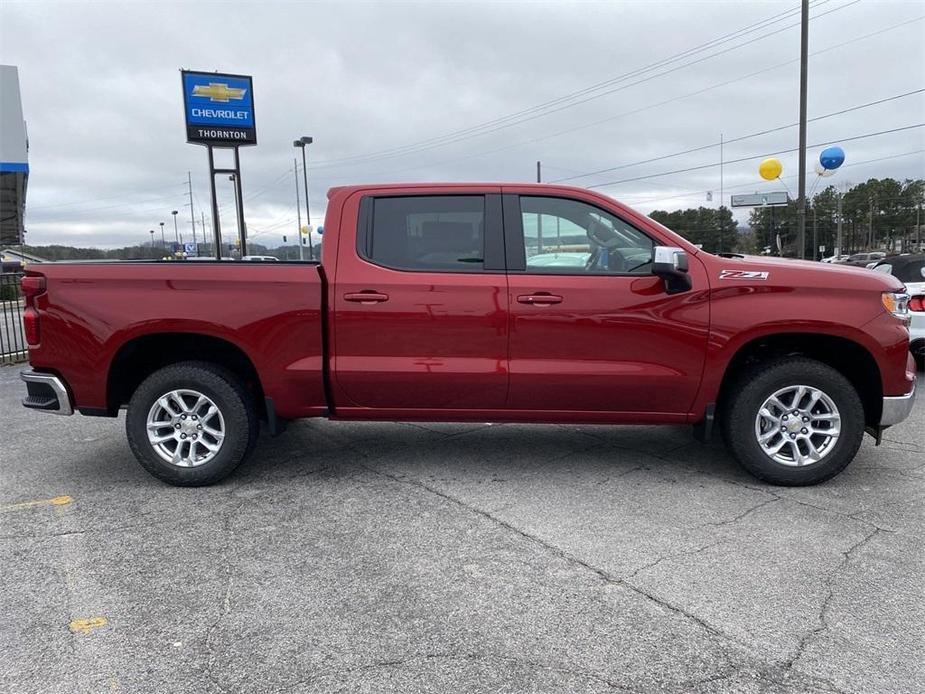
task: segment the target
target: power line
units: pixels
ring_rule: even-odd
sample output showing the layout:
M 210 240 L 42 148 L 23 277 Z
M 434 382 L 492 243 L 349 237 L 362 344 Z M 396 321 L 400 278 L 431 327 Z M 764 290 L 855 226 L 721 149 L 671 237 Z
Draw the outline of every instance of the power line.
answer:
M 119 198 L 127 196 L 127 192 L 124 192 L 114 195 L 95 198 L 86 198 L 81 200 L 40 206 L 29 206 L 27 210 L 31 211 L 42 210 L 84 204 L 88 202 L 94 202 Z M 186 187 L 186 181 L 181 184 L 172 184 L 155 187 L 148 187 L 144 189 L 138 189 L 139 192 L 145 192 L 161 190 L 172 188 Z M 160 196 L 155 196 L 156 198 L 169 197 L 168 195 L 162 195 Z
M 706 194 L 710 190 L 702 190 L 698 191 L 691 191 L 669 196 L 665 196 L 651 197 L 637 200 L 633 200 L 631 195 L 628 201 L 621 197 L 621 201 L 627 202 L 632 205 L 639 205 L 651 202 L 657 202 Z M 920 149 L 892 155 L 845 164 L 838 170 L 840 170 L 862 165 L 925 153 L 925 149 Z M 754 188 L 757 182 L 751 181 L 746 183 L 724 186 L 728 190 L 746 188 Z M 781 177 L 789 180 L 797 177 L 796 174 Z
M 587 188 L 602 188 L 629 182 L 679 173 L 685 173 L 720 166 L 720 161 L 709 164 L 701 165 L 652 174 L 591 185 Z M 807 147 L 815 147 L 858 140 L 888 134 L 905 131 L 925 126 L 925 122 L 856 136 L 836 139 L 807 145 Z M 736 159 L 723 161 L 725 165 L 744 162 L 759 158 L 795 152 L 800 148 L 791 148 L 762 154 L 752 155 Z
M 648 159 L 607 168 L 553 180 L 549 183 L 558 183 L 600 174 L 667 159 L 713 148 L 719 145 L 719 141 Z M 812 118 L 807 122 L 813 122 L 878 105 L 925 92 L 925 88 L 920 88 L 915 90 L 847 108 Z M 739 142 L 794 127 L 799 123 L 792 123 L 787 125 L 779 126 L 754 133 L 724 140 L 724 145 Z
M 658 102 L 593 121 L 499 147 L 441 160 L 429 162 L 424 164 L 383 171 L 371 172 L 377 176 L 384 176 L 438 166 L 471 159 L 533 144 L 639 113 L 695 96 L 732 84 L 799 62 L 798 58 L 789 60 L 728 80 Z M 859 42 L 908 25 L 925 20 L 925 14 L 912 19 L 897 23 L 883 28 L 827 47 L 810 53 L 810 58 L 850 45 L 855 45 Z M 348 180 L 352 177 L 340 177 L 341 180 Z
M 315 168 L 326 168 L 335 166 L 356 164 L 415 153 L 488 134 L 588 102 L 699 63 L 767 38 L 799 25 L 798 23 L 788 25 L 779 29 L 692 61 L 686 62 L 656 74 L 574 101 L 576 96 L 580 96 L 590 87 L 510 115 L 469 128 L 401 146 L 365 154 L 315 162 Z M 715 47 L 710 44 L 727 42 L 733 39 L 716 40 L 703 44 L 704 48 L 691 49 L 599 84 L 609 86 L 659 68 L 695 53 Z M 815 15 L 813 20 L 855 4 L 861 0 L 852 0 L 845 4 Z M 571 101 L 551 109 L 547 105 L 555 105 L 562 101 Z M 740 30 L 741 34 L 732 38 L 738 38 L 752 32 Z

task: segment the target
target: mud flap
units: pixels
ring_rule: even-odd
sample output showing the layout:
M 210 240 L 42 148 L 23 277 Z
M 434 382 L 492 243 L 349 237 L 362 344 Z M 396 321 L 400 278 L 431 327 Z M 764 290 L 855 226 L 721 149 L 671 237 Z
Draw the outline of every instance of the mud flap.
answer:
M 870 435 L 875 441 L 875 445 L 879 446 L 881 444 L 882 440 L 883 433 L 887 427 L 879 425 L 865 427 L 865 432 Z
M 715 416 L 715 403 L 709 403 L 706 407 L 704 417 L 701 421 L 693 424 L 693 435 L 694 439 L 702 443 L 706 443 L 711 440 L 713 427 Z

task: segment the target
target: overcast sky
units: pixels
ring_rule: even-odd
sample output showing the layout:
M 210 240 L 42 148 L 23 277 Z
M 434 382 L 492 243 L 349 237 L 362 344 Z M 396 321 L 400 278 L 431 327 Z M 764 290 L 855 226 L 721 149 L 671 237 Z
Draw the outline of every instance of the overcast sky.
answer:
M 242 174 L 250 238 L 274 247 L 296 231 L 292 138 L 312 135 L 309 170 L 313 224 L 322 222 L 326 189 L 337 184 L 383 181 L 534 181 L 536 160 L 542 160 L 545 181 L 606 169 L 614 170 L 568 180 L 606 192 L 644 211 L 719 204 L 720 166 L 652 176 L 720 162 L 718 146 L 646 163 L 637 163 L 696 148 L 795 123 L 798 117 L 799 2 L 528 2 L 320 3 L 4 2 L 0 6 L 0 63 L 18 66 L 31 148 L 26 222 L 29 242 L 119 246 L 144 240 L 164 220 L 172 237 L 171 209 L 179 210 L 180 234 L 191 236 L 186 175 L 191 170 L 197 219 L 209 203 L 206 150 L 185 143 L 179 68 L 252 74 L 259 145 L 242 149 Z M 813 0 L 810 28 L 809 115 L 810 119 L 925 88 L 925 4 L 920 0 Z M 925 177 L 925 127 L 848 142 L 851 137 L 925 122 L 925 94 L 919 93 L 809 123 L 808 143 L 841 141 L 848 155 L 845 168 L 829 181 L 857 183 L 871 177 Z M 764 154 L 797 147 L 799 129 L 792 127 L 726 144 L 723 154 L 724 166 L 724 195 L 781 188 L 760 182 L 756 166 Z M 220 198 L 224 230 L 235 233 L 230 184 L 224 180 Z M 796 192 L 797 156 L 783 153 L 784 182 Z M 821 147 L 809 151 L 811 184 L 812 164 Z

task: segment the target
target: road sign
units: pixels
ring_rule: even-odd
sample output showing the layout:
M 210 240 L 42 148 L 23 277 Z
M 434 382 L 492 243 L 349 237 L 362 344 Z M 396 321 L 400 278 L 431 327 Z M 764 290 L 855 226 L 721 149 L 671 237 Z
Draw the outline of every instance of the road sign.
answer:
M 782 191 L 773 191 L 775 192 L 731 195 L 731 208 L 744 207 L 781 206 L 786 206 L 789 200 L 786 192 Z
M 222 146 L 256 145 L 256 134 L 252 80 L 251 76 L 187 71 L 181 71 L 186 129 L 188 142 Z
M 187 255 L 195 257 L 198 255 L 198 247 L 197 249 L 198 244 L 194 243 L 184 243 L 184 250 Z

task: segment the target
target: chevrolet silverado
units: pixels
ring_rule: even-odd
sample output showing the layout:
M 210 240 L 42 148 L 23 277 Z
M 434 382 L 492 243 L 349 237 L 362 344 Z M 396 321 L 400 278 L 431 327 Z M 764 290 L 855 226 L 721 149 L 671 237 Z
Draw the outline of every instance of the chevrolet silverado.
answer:
M 778 485 L 808 485 L 833 477 L 854 459 L 866 431 L 875 437 L 909 415 L 915 394 L 915 368 L 909 352 L 908 309 L 902 283 L 893 276 L 850 267 L 773 258 L 709 254 L 653 220 L 601 194 L 577 188 L 539 184 L 403 184 L 339 187 L 329 192 L 321 263 L 137 262 L 30 264 L 22 281 L 31 370 L 24 372 L 26 407 L 62 414 L 114 417 L 123 409 L 129 446 L 143 467 L 167 483 L 190 486 L 214 483 L 228 476 L 254 448 L 261 425 L 274 434 L 297 418 L 693 425 L 697 438 L 709 438 L 716 423 L 733 455 L 752 474 Z

